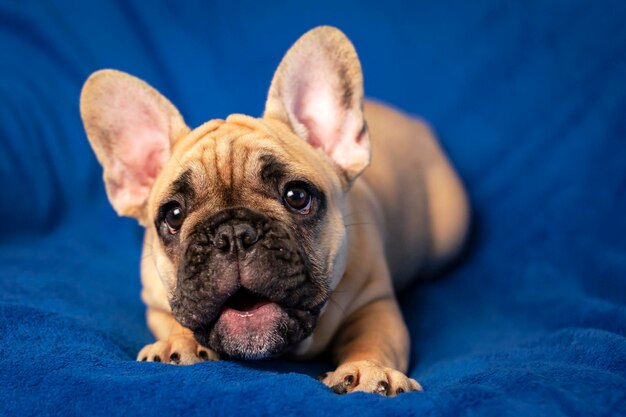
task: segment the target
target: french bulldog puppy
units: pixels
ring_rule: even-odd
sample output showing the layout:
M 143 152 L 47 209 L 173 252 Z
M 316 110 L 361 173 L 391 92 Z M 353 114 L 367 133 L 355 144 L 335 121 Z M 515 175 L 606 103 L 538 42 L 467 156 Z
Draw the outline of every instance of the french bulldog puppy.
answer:
M 169 101 L 144 82 L 120 71 L 98 70 L 85 82 L 79 107 L 89 141 L 103 169 L 107 194 L 117 214 L 135 218 L 146 230 L 141 264 L 142 298 L 147 306 L 147 322 L 157 341 L 141 349 L 137 360 L 185 364 L 222 358 L 255 359 L 284 354 L 306 359 L 329 349 L 338 367 L 320 378 L 337 393 L 364 391 L 390 396 L 421 389 L 420 384 L 406 376 L 409 354 L 409 336 L 393 292 L 448 263 L 460 250 L 468 227 L 468 204 L 463 187 L 428 126 L 390 107 L 363 99 L 362 69 L 353 45 L 339 29 L 319 26 L 302 36 L 283 57 L 271 84 L 263 118 L 234 114 L 223 120 L 212 120 L 192 130 Z

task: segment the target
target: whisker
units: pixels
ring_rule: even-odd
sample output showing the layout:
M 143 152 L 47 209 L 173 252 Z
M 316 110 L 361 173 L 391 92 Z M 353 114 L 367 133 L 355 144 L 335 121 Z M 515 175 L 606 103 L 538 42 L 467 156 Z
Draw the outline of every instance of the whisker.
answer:
M 352 223 L 343 225 L 347 228 L 348 227 L 363 225 L 376 225 L 375 223 L 371 222 L 360 222 L 356 223 Z
M 331 298 L 329 298 L 329 303 L 332 302 L 341 312 L 344 315 L 344 317 L 346 313 L 344 308 L 341 305 Z
M 342 290 L 344 291 L 337 290 L 333 290 L 332 293 L 335 294 L 335 293 L 338 294 L 349 293 L 354 291 Z
M 141 260 L 147 259 L 148 258 L 154 255 L 153 254 L 152 250 L 148 251 L 150 252 L 144 250 L 140 259 Z

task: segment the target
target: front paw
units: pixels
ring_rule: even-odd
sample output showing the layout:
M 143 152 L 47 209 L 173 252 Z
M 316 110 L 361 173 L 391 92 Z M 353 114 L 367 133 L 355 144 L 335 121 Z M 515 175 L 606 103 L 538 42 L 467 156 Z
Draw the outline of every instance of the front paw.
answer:
M 336 393 L 341 394 L 356 392 L 363 392 L 374 393 L 386 396 L 394 396 L 404 392 L 417 391 L 422 391 L 422 387 L 416 380 L 409 378 L 405 375 L 397 370 L 379 365 L 371 361 L 364 360 L 346 363 L 340 366 L 333 372 L 325 373 L 319 379 Z
M 165 340 L 160 340 L 152 344 L 146 345 L 139 353 L 137 357 L 137 361 L 161 362 L 180 365 L 188 365 L 204 361 L 219 359 L 218 355 L 213 351 L 198 344 L 193 337 L 187 336 L 173 336 Z

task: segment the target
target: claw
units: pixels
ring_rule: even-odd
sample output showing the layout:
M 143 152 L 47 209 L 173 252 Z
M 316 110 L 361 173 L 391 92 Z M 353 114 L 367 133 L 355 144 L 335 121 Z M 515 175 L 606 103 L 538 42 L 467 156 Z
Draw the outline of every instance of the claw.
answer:
M 389 387 L 390 389 L 388 382 L 384 381 L 380 381 L 377 386 L 375 392 L 376 393 L 382 395 L 388 395 L 389 391 Z
M 331 388 L 332 391 L 337 394 L 345 394 L 347 393 L 347 389 L 345 385 L 341 383 L 333 386 Z

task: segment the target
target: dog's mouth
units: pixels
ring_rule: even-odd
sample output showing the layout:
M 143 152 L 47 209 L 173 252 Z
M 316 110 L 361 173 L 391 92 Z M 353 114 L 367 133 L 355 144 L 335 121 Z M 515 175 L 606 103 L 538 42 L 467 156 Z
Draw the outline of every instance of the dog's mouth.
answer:
M 200 344 L 211 348 L 224 357 L 235 359 L 256 359 L 263 358 L 286 352 L 312 333 L 318 317 L 318 312 L 288 306 L 241 286 L 237 291 L 228 298 L 219 309 L 215 319 L 211 325 L 194 330 L 194 335 Z
M 230 311 L 242 318 L 252 317 L 266 306 L 272 303 L 269 299 L 242 287 L 225 302 L 222 312 L 223 313 Z
M 286 334 L 282 333 L 292 321 L 287 313 L 280 305 L 261 295 L 244 288 L 240 288 L 231 296 L 224 303 L 212 328 L 208 333 L 195 333 L 198 341 L 231 358 L 255 359 L 269 356 L 283 350 L 287 346 Z
M 229 336 L 238 334 L 242 336 L 252 336 L 264 332 L 270 332 L 276 327 L 279 320 L 285 313 L 282 307 L 265 297 L 244 288 L 241 288 L 228 299 L 223 306 L 217 319 L 216 325 L 221 325 L 226 329 Z

